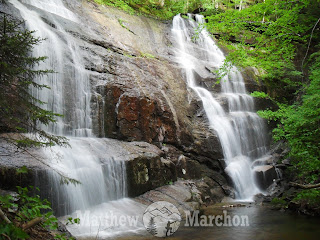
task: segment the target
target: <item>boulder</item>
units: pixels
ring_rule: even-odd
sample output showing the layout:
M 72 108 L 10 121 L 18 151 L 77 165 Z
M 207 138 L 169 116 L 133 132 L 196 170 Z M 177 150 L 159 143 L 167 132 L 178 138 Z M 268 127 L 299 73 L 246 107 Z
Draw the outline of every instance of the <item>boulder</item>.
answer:
M 268 165 L 263 165 L 261 166 L 257 166 L 253 168 L 255 175 L 256 181 L 258 185 L 261 189 L 265 190 L 272 184 L 274 180 L 278 178 L 276 171 L 274 166 Z
M 169 106 L 160 102 L 161 98 L 155 99 L 151 99 L 145 96 L 142 96 L 137 93 L 131 93 L 130 90 L 126 90 L 116 85 L 105 85 L 104 134 L 108 137 L 132 141 L 145 141 L 151 143 L 177 143 L 179 135 L 177 135 L 178 130 L 174 121 L 174 117 Z
M 166 201 L 171 203 L 177 207 L 181 214 L 181 218 L 185 218 L 187 212 L 191 211 L 198 210 L 203 206 L 207 204 L 207 199 L 210 198 L 207 194 L 208 194 L 208 190 L 211 186 L 209 178 L 206 180 L 180 180 L 169 185 L 163 186 L 147 192 L 146 193 L 135 198 L 135 200 L 142 204 L 149 205 L 154 202 L 159 201 Z M 212 191 L 216 191 L 216 199 L 211 203 L 215 203 L 219 202 L 223 199 L 225 195 L 220 191 L 219 193 L 219 188 L 213 188 Z

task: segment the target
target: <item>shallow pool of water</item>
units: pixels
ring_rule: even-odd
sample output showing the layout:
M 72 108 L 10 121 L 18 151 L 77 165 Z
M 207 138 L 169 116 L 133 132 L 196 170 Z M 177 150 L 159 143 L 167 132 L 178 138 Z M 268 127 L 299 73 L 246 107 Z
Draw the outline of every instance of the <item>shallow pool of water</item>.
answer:
M 223 210 L 227 211 L 227 213 L 232 218 L 235 216 L 248 216 L 248 226 L 221 226 L 219 227 L 215 225 L 206 227 L 185 227 L 185 221 L 181 223 L 180 228 L 171 236 L 166 239 L 175 240 L 192 239 L 203 240 L 248 240 L 254 239 L 255 240 L 316 240 L 320 239 L 320 218 L 304 216 L 294 213 L 277 211 L 263 206 L 252 206 L 249 204 L 242 207 L 227 208 L 219 207 L 212 207 L 204 209 L 204 215 L 211 216 L 223 215 Z M 160 239 L 152 236 L 146 232 L 139 235 L 129 236 L 117 238 L 117 240 L 141 240 Z

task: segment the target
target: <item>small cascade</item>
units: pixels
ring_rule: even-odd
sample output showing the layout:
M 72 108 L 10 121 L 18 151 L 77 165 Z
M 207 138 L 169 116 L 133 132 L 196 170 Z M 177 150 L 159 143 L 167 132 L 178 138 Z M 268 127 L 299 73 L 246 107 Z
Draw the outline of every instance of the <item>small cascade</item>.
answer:
M 113 159 L 111 155 L 108 155 L 109 149 L 106 148 L 106 144 L 103 139 L 93 138 L 70 138 L 70 148 L 53 147 L 50 151 L 43 151 L 48 163 L 60 173 L 69 178 L 78 180 L 82 183 L 75 186 L 71 183 L 67 184 L 60 184 L 61 176 L 55 172 L 50 171 L 45 181 L 49 186 L 50 192 L 44 188 L 41 192 L 45 193 L 46 197 L 50 199 L 55 210 L 56 215 L 61 216 L 80 210 L 84 210 L 104 202 L 115 200 L 123 198 L 127 195 L 127 190 L 126 169 L 124 161 L 117 161 Z M 40 183 L 36 185 L 42 185 Z
M 254 102 L 252 97 L 247 94 L 243 77 L 236 67 L 232 67 L 227 76 L 222 77 L 221 82 L 221 93 L 213 93 L 198 85 L 195 73 L 203 77 L 210 77 L 209 73 L 207 69 L 218 69 L 223 65 L 225 58 L 223 53 L 216 45 L 203 25 L 205 19 L 200 15 L 193 15 L 189 14 L 187 20 L 178 15 L 174 17 L 173 22 L 172 33 L 176 41 L 176 54 L 177 60 L 183 68 L 185 72 L 188 85 L 197 95 L 201 100 L 211 128 L 216 132 L 221 144 L 226 165 L 225 170 L 232 180 L 236 190 L 238 199 L 249 199 L 260 191 L 255 181 L 254 174 L 251 164 L 254 160 L 262 157 L 267 154 L 267 150 L 266 133 L 263 120 L 254 112 Z M 226 111 L 222 106 L 217 99 L 226 98 L 228 105 Z M 196 34 L 195 29 L 201 30 Z

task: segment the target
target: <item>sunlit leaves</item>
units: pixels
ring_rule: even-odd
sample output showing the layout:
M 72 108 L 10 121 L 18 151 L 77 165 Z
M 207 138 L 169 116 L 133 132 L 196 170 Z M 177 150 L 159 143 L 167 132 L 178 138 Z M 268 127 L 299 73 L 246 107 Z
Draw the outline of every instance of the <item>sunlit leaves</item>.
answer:
M 280 84 L 291 92 L 293 92 L 300 74 L 300 82 L 302 77 L 300 73 L 302 69 L 296 69 L 293 60 L 296 59 L 298 51 L 306 47 L 310 34 L 310 30 L 319 16 L 319 2 L 309 0 L 299 1 L 289 1 L 268 0 L 252 5 L 241 11 L 237 11 L 229 9 L 222 13 L 213 15 L 208 17 L 208 29 L 216 34 L 220 34 L 220 40 L 223 40 L 230 50 L 227 60 L 240 67 L 254 66 L 259 69 L 263 69 L 265 73 L 264 77 L 265 81 L 271 89 L 276 88 Z M 294 76 L 294 80 L 288 81 L 288 77 Z

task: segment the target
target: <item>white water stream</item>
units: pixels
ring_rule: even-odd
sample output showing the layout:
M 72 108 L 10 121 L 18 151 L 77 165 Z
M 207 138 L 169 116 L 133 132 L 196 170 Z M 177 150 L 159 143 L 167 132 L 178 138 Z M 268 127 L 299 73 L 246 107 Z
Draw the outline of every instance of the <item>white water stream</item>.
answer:
M 173 23 L 172 33 L 176 41 L 177 50 L 176 55 L 178 61 L 185 70 L 188 85 L 197 95 L 201 100 L 211 128 L 215 130 L 221 144 L 226 165 L 225 170 L 231 178 L 237 191 L 237 199 L 250 199 L 260 191 L 255 183 L 254 174 L 251 164 L 254 160 L 260 158 L 265 155 L 267 150 L 265 137 L 266 133 L 264 127 L 263 121 L 254 111 L 254 102 L 252 97 L 247 94 L 244 81 L 240 72 L 234 66 L 228 74 L 221 79 L 221 93 L 213 93 L 198 85 L 195 73 L 200 75 L 204 72 L 206 72 L 205 67 L 209 69 L 218 69 L 223 65 L 225 58 L 223 53 L 217 46 L 206 30 L 203 26 L 204 20 L 203 16 L 189 14 L 187 19 L 182 18 L 180 15 L 174 16 Z M 226 98 L 228 103 L 228 109 L 224 109 L 217 99 Z M 195 29 L 202 29 L 196 36 Z
M 91 90 L 89 76 L 82 61 L 81 50 L 73 36 L 64 30 L 63 24 L 81 24 L 76 15 L 66 8 L 62 0 L 9 0 L 20 12 L 22 18 L 26 20 L 26 27 L 35 32 L 34 36 L 46 39 L 35 47 L 33 53 L 34 57 L 47 56 L 47 59 L 36 68 L 41 69 L 51 69 L 56 73 L 37 79 L 39 83 L 48 85 L 51 89 L 31 89 L 33 95 L 47 104 L 43 107 L 56 113 L 63 114 L 63 117 L 59 118 L 57 124 L 51 124 L 47 126 L 41 126 L 43 130 L 59 135 L 69 137 L 70 148 L 53 147 L 49 149 L 44 149 L 43 153 L 47 161 L 52 167 L 67 177 L 78 180 L 82 184 L 61 184 L 61 177 L 53 171 L 49 171 L 45 179 L 38 179 L 38 185 L 45 190 L 53 205 L 56 213 L 59 217 L 70 213 L 74 218 L 81 216 L 81 224 L 69 226 L 69 230 L 76 236 L 83 237 L 97 236 L 102 237 L 111 237 L 124 232 L 137 231 L 142 228 L 140 221 L 138 225 L 123 225 L 113 226 L 104 218 L 111 214 L 118 220 L 120 216 L 134 213 L 142 216 L 145 206 L 126 198 L 127 194 L 126 168 L 124 161 L 115 161 L 110 152 L 106 147 L 104 139 L 95 138 L 92 133 L 92 124 L 90 104 L 91 96 Z M 49 23 L 43 19 L 49 19 Z M 41 187 L 44 183 L 48 184 Z

